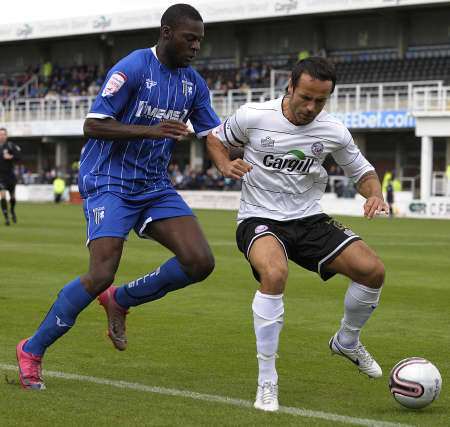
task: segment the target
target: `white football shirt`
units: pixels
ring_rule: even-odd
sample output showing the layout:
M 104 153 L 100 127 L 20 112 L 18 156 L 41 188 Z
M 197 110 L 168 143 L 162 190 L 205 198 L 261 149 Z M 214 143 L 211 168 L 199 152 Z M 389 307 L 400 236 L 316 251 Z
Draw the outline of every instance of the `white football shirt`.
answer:
M 323 110 L 310 124 L 298 126 L 292 124 L 282 113 L 282 98 L 260 103 L 249 103 L 242 106 L 222 124 L 213 130 L 213 134 L 227 147 L 244 147 L 244 160 L 252 165 L 253 169 L 243 177 L 240 206 L 238 214 L 238 222 L 250 217 L 261 217 L 284 221 L 315 215 L 323 212 L 319 202 L 326 188 L 328 176 L 322 165 L 327 155 L 331 154 L 338 165 L 343 169 L 345 174 L 356 182 L 366 173 L 374 169 L 359 150 L 347 128 L 338 120 Z

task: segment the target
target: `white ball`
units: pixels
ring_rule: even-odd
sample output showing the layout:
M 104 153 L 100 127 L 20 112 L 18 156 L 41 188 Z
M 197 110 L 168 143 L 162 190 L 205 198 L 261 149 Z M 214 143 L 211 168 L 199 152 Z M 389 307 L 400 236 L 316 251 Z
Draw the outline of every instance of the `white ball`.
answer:
M 425 359 L 420 357 L 412 357 L 399 361 L 393 368 L 390 373 L 389 380 L 389 387 L 394 399 L 402 405 L 408 408 L 417 409 L 422 408 L 428 405 L 438 398 L 442 385 L 442 379 L 439 371 L 432 363 Z

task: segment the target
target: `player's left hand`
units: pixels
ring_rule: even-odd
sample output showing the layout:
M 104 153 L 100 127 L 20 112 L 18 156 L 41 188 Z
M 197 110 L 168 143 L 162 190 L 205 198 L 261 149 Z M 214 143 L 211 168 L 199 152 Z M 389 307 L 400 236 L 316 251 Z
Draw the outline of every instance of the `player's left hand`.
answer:
M 389 215 L 389 207 L 382 198 L 376 196 L 372 196 L 367 199 L 364 205 L 364 216 L 369 219 L 372 219 L 376 215 Z
M 226 162 L 220 171 L 224 177 L 238 180 L 241 179 L 244 175 L 252 170 L 252 165 L 248 163 L 242 159 L 239 158 L 234 160 Z

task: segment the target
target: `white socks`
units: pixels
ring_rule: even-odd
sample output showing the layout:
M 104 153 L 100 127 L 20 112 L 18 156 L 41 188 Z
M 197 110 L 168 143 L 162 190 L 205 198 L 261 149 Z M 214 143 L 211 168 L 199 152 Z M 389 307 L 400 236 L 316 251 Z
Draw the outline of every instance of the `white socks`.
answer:
M 359 341 L 359 335 L 361 329 L 367 321 L 378 304 L 381 292 L 381 288 L 377 289 L 371 288 L 355 282 L 351 282 L 346 293 L 344 303 L 344 317 L 341 322 L 341 327 L 338 333 L 338 342 L 345 348 L 352 348 L 356 347 Z
M 256 338 L 257 354 L 259 368 L 258 383 L 260 385 L 267 381 L 277 384 L 278 380 L 275 364 L 279 341 L 279 337 L 284 321 L 284 313 L 283 294 L 275 295 L 264 294 L 256 290 L 252 306 L 254 321 L 254 326 Z M 357 346 L 361 329 L 367 321 L 378 304 L 382 288 L 374 289 L 355 282 L 351 282 L 346 293 L 344 303 L 345 308 L 340 330 L 338 332 L 338 341 L 345 348 L 353 348 Z
M 275 366 L 275 360 L 277 356 L 279 337 L 283 324 L 284 305 L 283 302 L 283 294 L 275 295 L 263 294 L 257 290 L 252 305 L 254 320 L 254 326 L 256 338 L 257 354 L 259 369 L 258 384 L 261 385 L 267 380 L 277 385 L 278 377 Z

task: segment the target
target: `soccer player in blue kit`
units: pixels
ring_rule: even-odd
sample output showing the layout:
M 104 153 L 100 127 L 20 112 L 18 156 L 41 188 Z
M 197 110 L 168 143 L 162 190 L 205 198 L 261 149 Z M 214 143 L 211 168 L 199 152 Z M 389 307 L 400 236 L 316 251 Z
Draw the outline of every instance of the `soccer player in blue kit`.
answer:
M 221 123 L 210 104 L 210 95 L 206 83 L 189 65 L 198 52 L 204 35 L 203 21 L 197 10 L 186 4 L 177 4 L 168 8 L 162 16 L 159 41 L 154 48 L 136 50 L 112 67 L 85 121 L 84 132 L 89 139 L 83 149 L 80 162 L 79 188 L 84 201 L 84 211 L 87 222 L 87 244 L 90 256 L 88 272 L 70 282 L 63 288 L 38 329 L 31 338 L 21 340 L 16 349 L 20 382 L 25 389 L 45 389 L 41 371 L 42 358 L 47 348 L 73 326 L 79 313 L 97 297 L 107 314 L 109 336 L 117 350 L 126 350 L 125 318 L 129 308 L 161 298 L 168 293 L 205 279 L 214 269 L 214 259 L 208 244 L 192 211 L 172 187 L 167 170 L 174 144 L 189 134 L 186 123 L 189 119 L 198 138 L 204 136 Z M 112 285 L 121 257 L 124 243 L 131 228 L 142 238 L 152 238 L 176 255 L 152 272 L 118 288 Z

